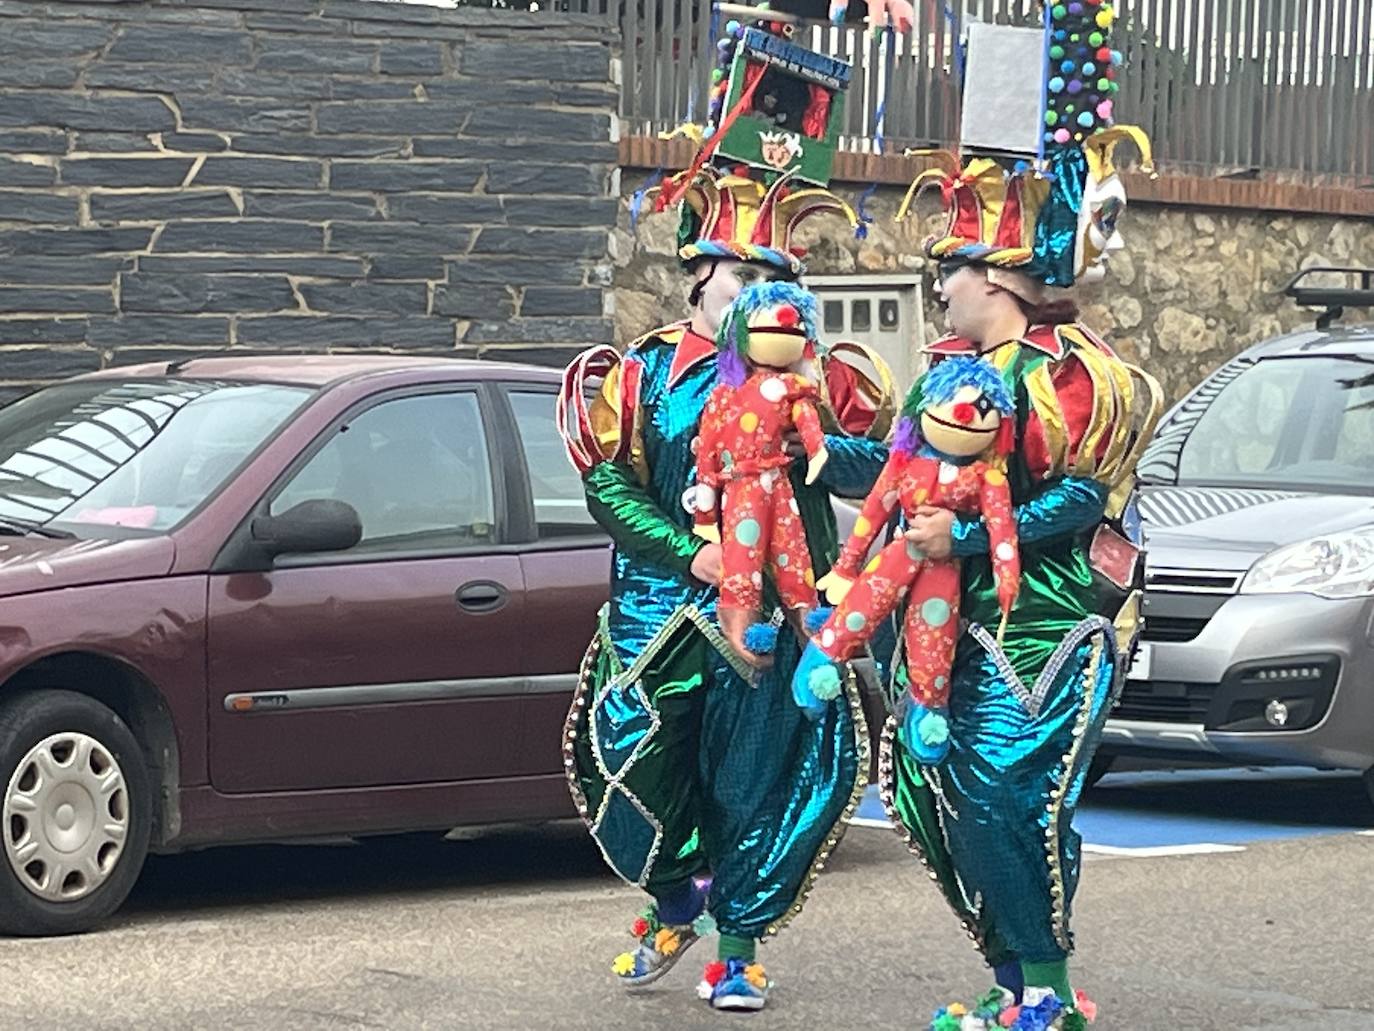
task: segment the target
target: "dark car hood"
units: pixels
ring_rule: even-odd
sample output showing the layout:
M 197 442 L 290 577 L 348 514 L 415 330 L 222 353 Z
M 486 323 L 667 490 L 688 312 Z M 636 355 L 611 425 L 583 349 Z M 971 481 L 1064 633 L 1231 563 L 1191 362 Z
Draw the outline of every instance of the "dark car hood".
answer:
M 0 537 L 0 597 L 86 585 L 162 576 L 170 571 L 175 554 L 174 542 L 167 536 L 122 540 L 59 540 L 31 537 Z
M 1275 548 L 1324 534 L 1374 524 L 1374 499 L 1368 496 L 1228 488 L 1148 486 L 1142 490 L 1141 509 L 1151 564 L 1244 570 L 1256 559 Z

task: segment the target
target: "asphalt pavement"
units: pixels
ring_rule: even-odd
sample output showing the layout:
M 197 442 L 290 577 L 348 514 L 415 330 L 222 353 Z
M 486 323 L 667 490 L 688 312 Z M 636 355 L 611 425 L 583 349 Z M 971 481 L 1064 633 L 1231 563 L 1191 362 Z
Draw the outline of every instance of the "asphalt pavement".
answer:
M 776 986 L 767 1011 L 756 1015 L 714 1015 L 693 990 L 711 946 L 699 944 L 656 989 L 628 997 L 612 981 L 608 962 L 624 946 L 641 897 L 609 876 L 579 826 L 559 823 L 536 828 L 496 828 L 455 841 L 419 835 L 354 844 L 233 848 L 151 860 L 127 908 L 104 931 L 70 939 L 0 941 L 1 1028 L 166 1029 L 500 1028 L 521 1029 L 721 1028 L 920 1029 L 935 1006 L 982 991 L 987 976 L 938 895 L 890 829 L 868 824 L 851 829 L 801 917 L 760 953 Z M 1352 777 L 1234 772 L 1111 774 L 1080 813 L 1090 852 L 1077 905 L 1075 982 L 1097 1000 L 1105 1031 L 1300 1031 L 1374 1028 L 1374 968 L 1367 929 L 1374 906 L 1374 810 Z

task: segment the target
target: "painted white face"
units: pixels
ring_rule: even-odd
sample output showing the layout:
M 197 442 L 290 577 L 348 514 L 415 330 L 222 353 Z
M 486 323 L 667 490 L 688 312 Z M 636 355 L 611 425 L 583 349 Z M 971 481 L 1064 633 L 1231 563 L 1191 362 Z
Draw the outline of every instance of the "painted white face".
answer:
M 1118 222 L 1126 207 L 1125 188 L 1119 177 L 1114 173 L 1100 180 L 1089 174 L 1085 189 L 1079 221 L 1075 260 L 1076 275 L 1089 280 L 1101 274 L 1103 258 L 1109 251 L 1121 249 L 1125 245 L 1118 231 Z
M 725 310 L 745 286 L 776 280 L 783 274 L 770 266 L 730 259 L 721 259 L 715 262 L 713 271 L 711 262 L 702 262 L 697 271 L 697 282 L 706 281 L 696 308 L 713 337 L 718 330 Z

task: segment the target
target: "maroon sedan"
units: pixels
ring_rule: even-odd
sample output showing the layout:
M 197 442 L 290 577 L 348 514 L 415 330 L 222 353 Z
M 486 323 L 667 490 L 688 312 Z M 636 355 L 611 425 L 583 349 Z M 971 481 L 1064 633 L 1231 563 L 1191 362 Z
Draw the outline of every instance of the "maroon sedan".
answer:
M 205 359 L 111 370 L 49 387 L 0 410 L 0 785 L 3 789 L 0 932 L 53 935 L 86 929 L 120 906 L 149 851 L 316 835 L 365 834 L 572 815 L 557 743 L 578 663 L 606 594 L 609 541 L 591 521 L 554 425 L 557 373 L 518 365 L 385 356 Z

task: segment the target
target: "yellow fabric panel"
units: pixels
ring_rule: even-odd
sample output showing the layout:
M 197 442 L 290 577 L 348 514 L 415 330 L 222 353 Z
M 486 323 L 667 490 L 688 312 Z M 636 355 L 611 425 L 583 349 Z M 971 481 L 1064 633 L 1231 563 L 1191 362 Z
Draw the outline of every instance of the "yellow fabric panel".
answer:
M 608 372 L 603 381 L 599 395 L 589 404 L 589 414 L 592 429 L 597 441 L 602 459 L 614 458 L 620 448 L 621 424 L 620 420 L 621 404 L 621 375 L 623 366 L 617 365 Z
M 1135 391 L 1130 373 L 1124 363 L 1104 355 L 1106 370 L 1111 379 L 1115 397 L 1115 416 L 1107 449 L 1099 465 L 1098 476 L 1107 482 L 1113 482 L 1121 468 L 1121 461 L 1131 441 L 1134 425 Z
M 1034 367 L 1024 378 L 1032 406 L 1041 422 L 1051 463 L 1047 478 L 1063 475 L 1067 469 L 1068 459 L 1068 436 L 1066 422 L 1052 381 L 1049 361 Z

